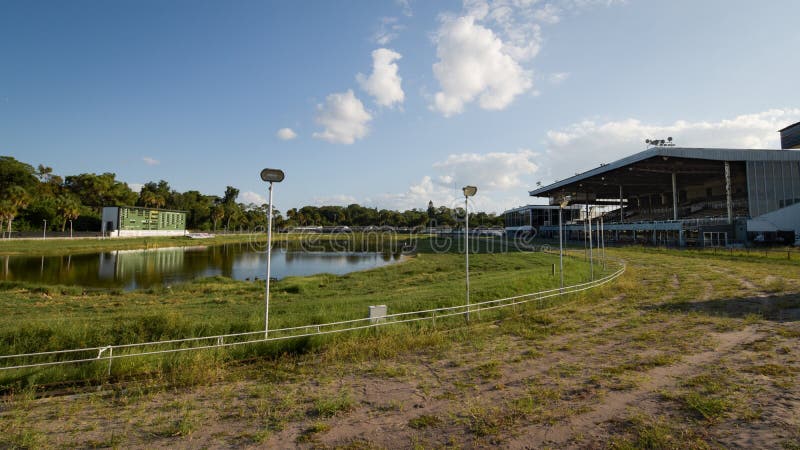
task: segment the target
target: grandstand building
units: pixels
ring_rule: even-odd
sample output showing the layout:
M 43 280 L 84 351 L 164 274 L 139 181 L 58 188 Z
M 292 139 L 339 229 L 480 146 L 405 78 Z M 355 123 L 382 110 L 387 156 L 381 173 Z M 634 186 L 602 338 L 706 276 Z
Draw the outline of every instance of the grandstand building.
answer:
M 578 205 L 584 212 L 581 218 L 565 225 L 572 237 L 586 235 L 586 217 L 591 217 L 593 223 L 602 217 L 605 239 L 611 241 L 703 246 L 753 242 L 794 242 L 795 233 L 800 233 L 800 151 L 697 148 L 655 146 L 641 152 L 529 192 L 530 196 L 548 198 L 550 206 L 557 210 L 560 199 L 567 197 L 571 207 Z M 558 223 L 539 226 L 539 234 L 558 234 Z
M 511 237 L 534 234 L 538 233 L 541 228 L 553 226 L 558 227 L 559 213 L 560 206 L 556 205 L 528 205 L 505 211 L 503 214 L 506 234 Z M 564 224 L 575 224 L 581 219 L 583 210 L 580 205 L 571 205 L 563 209 L 561 216 Z

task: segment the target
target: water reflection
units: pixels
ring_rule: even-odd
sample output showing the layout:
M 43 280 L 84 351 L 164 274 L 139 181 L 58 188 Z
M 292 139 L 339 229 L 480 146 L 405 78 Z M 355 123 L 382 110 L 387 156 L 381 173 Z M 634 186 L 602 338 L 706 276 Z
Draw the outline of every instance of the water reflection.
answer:
M 219 275 L 236 279 L 264 279 L 266 269 L 266 253 L 253 251 L 247 244 L 230 244 L 221 246 L 172 248 L 141 250 L 122 250 L 102 253 L 56 256 L 3 256 L 2 279 L 52 284 L 78 285 L 82 286 L 131 289 L 178 283 L 196 278 Z M 301 252 L 275 249 L 272 254 L 272 276 L 278 278 L 324 273 L 342 274 L 382 266 L 396 261 L 400 255 L 362 252 Z

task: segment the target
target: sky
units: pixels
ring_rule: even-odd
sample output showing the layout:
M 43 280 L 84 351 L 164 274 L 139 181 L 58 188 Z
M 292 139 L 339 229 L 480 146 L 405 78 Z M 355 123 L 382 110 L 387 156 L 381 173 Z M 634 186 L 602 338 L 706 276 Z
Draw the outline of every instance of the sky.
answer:
M 703 0 L 480 0 L 204 1 L 198 0 L 76 1 L 0 0 L 0 152 L 34 165 L 45 164 L 61 175 L 112 172 L 137 190 L 144 182 L 166 179 L 175 190 L 221 195 L 229 184 L 240 189 L 240 202 L 264 203 L 267 187 L 258 176 L 263 167 L 284 169 L 287 178 L 274 189 L 274 205 L 280 210 L 307 205 L 350 204 L 396 209 L 426 208 L 428 201 L 447 206 L 462 204 L 461 186 L 477 185 L 474 208 L 495 212 L 538 201 L 527 196 L 527 191 L 645 149 L 645 139 L 672 137 L 679 147 L 779 148 L 779 129 L 800 120 L 799 1 Z

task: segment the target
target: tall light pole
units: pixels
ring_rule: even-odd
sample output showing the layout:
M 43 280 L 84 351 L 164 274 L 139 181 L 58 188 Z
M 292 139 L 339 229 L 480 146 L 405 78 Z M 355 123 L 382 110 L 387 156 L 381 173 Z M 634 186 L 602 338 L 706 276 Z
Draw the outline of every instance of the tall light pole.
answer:
M 273 206 L 273 182 L 282 182 L 285 176 L 283 170 L 266 168 L 261 171 L 260 176 L 262 180 L 269 183 L 269 196 L 268 219 L 267 242 L 267 263 L 266 274 L 265 297 L 265 340 L 268 335 L 269 298 L 270 288 L 271 260 L 271 241 Z
M 593 268 L 593 252 L 592 245 L 593 247 L 592 238 L 592 232 L 591 215 L 594 208 L 588 210 L 587 218 L 588 228 L 588 240 L 589 257 L 590 267 L 590 281 L 593 281 L 594 277 Z
M 43 219 L 44 224 L 43 227 L 43 239 L 46 239 L 46 230 L 47 220 L 45 219 Z
M 603 264 L 603 269 L 605 272 L 606 266 L 605 251 L 604 228 L 604 218 L 602 213 L 600 216 L 600 239 L 602 252 L 601 256 Z
M 562 214 L 563 208 L 568 205 L 571 198 L 570 196 L 565 196 L 560 199 L 559 205 L 559 243 L 560 251 L 559 255 L 560 267 L 560 286 L 561 292 L 563 292 L 564 284 L 563 252 L 563 219 Z
M 469 320 L 470 300 L 469 277 L 469 233 L 468 220 L 469 216 L 468 207 L 468 198 L 475 195 L 477 191 L 477 187 L 473 186 L 466 186 L 462 188 L 465 199 L 465 255 L 466 259 L 465 263 L 466 273 L 466 300 L 467 310 L 466 315 L 467 321 Z

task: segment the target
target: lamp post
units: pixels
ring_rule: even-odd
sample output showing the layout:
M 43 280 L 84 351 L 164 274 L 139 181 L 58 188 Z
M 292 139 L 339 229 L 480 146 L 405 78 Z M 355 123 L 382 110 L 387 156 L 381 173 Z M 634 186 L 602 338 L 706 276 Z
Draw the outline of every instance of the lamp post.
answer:
M 588 247 L 589 251 L 590 273 L 590 281 L 594 281 L 593 264 L 593 250 L 592 245 L 593 247 L 592 236 L 592 230 L 591 215 L 594 210 L 593 206 L 588 212 L 587 218 L 588 228 Z
M 477 187 L 473 186 L 466 186 L 462 188 L 465 199 L 465 257 L 466 279 L 466 303 L 467 307 L 466 318 L 469 322 L 470 297 L 469 280 L 469 232 L 468 219 L 469 215 L 468 208 L 468 198 L 475 195 L 477 191 Z
M 605 271 L 606 267 L 605 251 L 604 228 L 604 218 L 602 213 L 600 216 L 600 237 L 601 255 L 603 266 L 603 271 Z
M 43 239 L 46 239 L 46 230 L 47 220 L 45 219 L 43 219 Z
M 560 199 L 559 205 L 559 244 L 560 250 L 559 254 L 560 270 L 560 289 L 563 294 L 564 282 L 563 255 L 563 219 L 562 214 L 563 208 L 568 205 L 571 198 L 570 196 L 565 196 Z
M 285 176 L 283 170 L 266 168 L 261 171 L 260 176 L 262 180 L 269 183 L 269 196 L 267 242 L 267 265 L 266 272 L 265 295 L 265 340 L 268 335 L 269 300 L 270 286 L 271 260 L 271 242 L 273 203 L 273 182 L 282 182 Z

